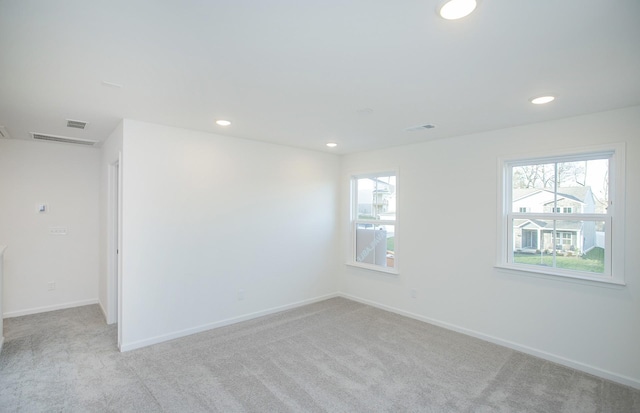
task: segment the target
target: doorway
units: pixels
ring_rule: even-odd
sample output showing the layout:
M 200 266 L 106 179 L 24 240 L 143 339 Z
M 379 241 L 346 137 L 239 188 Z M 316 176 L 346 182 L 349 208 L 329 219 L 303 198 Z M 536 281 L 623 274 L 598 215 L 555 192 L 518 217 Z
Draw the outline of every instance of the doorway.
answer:
M 121 346 L 121 333 L 122 329 L 121 320 L 121 181 L 121 155 L 119 155 L 118 160 L 109 165 L 108 188 L 109 186 L 108 203 L 108 252 L 107 303 L 108 308 L 107 313 L 107 323 L 112 324 L 117 323 L 117 345 L 119 350 Z

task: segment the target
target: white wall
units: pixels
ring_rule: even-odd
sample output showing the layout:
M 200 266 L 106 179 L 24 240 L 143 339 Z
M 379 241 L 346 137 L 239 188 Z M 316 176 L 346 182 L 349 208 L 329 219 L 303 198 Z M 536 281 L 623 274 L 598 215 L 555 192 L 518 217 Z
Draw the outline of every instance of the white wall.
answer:
M 383 170 L 399 166 L 399 201 L 398 252 L 400 276 L 392 276 L 344 266 L 339 289 L 346 295 L 482 337 L 635 386 L 640 386 L 640 249 L 640 106 L 620 110 L 366 153 L 344 156 L 342 164 L 342 194 L 347 195 L 349 174 L 353 172 Z M 523 154 L 548 149 L 578 147 L 609 142 L 626 142 L 627 171 L 625 264 L 627 287 L 615 288 L 539 278 L 496 270 L 497 160 L 500 156 Z M 343 243 L 348 237 L 348 197 L 344 196 L 342 202 Z M 417 298 L 411 298 L 411 289 L 416 289 Z
M 94 148 L 80 147 L 62 144 L 2 139 L 0 143 L 0 244 L 6 244 L 4 275 L 4 316 L 9 317 L 98 302 L 98 251 L 99 167 L 100 151 Z M 65 236 L 49 235 L 49 227 L 66 227 L 69 233 Z M 36 213 L 37 203 L 48 203 L 49 211 L 44 214 Z M 55 290 L 48 291 L 48 282 L 55 282 Z
M 117 294 L 117 285 L 110 277 L 110 270 L 114 262 L 109 260 L 114 244 L 110 238 L 116 235 L 109 226 L 113 224 L 110 207 L 110 193 L 113 177 L 111 171 L 112 165 L 118 161 L 122 150 L 123 136 L 123 124 L 122 121 L 101 146 L 100 183 L 100 265 L 98 289 L 99 291 L 99 303 L 104 313 L 108 323 L 115 323 L 117 314 L 114 297 L 110 294 Z
M 345 295 L 524 350 L 640 388 L 640 232 L 640 182 L 640 106 L 620 110 L 343 157 L 193 131 L 127 120 L 114 132 L 102 150 L 19 140 L 0 140 L 0 244 L 6 244 L 4 311 L 8 317 L 98 301 L 107 306 L 106 211 L 107 166 L 123 151 L 123 290 L 122 348 L 126 350 L 214 327 L 334 294 L 337 289 Z M 577 147 L 608 142 L 627 142 L 626 288 L 610 288 L 513 274 L 494 269 L 496 250 L 497 157 L 555 148 Z M 399 277 L 344 266 L 344 250 L 348 237 L 348 177 L 351 172 L 386 170 L 399 167 Z M 70 235 L 56 237 L 47 233 L 50 226 L 67 226 Z M 34 211 L 38 202 L 48 202 L 51 211 L 41 216 Z M 56 281 L 56 291 L 46 291 L 49 281 Z M 244 300 L 238 300 L 238 289 L 244 290 Z
M 339 260 L 336 256 L 339 158 L 333 155 L 134 121 L 125 120 L 123 149 L 122 296 L 122 349 L 127 350 L 202 330 L 290 305 L 334 294 L 337 288 L 336 276 Z M 244 300 L 237 299 L 240 288 L 246 292 Z

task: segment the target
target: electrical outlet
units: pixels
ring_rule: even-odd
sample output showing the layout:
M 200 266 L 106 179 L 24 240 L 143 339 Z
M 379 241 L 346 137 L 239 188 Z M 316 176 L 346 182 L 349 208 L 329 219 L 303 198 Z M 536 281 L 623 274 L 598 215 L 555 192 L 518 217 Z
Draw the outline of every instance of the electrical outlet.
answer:
M 417 297 L 417 293 L 416 289 L 411 289 L 411 296 L 412 298 L 416 298 Z
M 50 291 L 51 291 L 55 290 L 56 284 L 54 281 L 52 281 L 47 284 L 49 292 Z
M 237 293 L 237 299 L 240 300 L 244 300 L 245 296 L 245 291 L 243 289 L 239 289 Z

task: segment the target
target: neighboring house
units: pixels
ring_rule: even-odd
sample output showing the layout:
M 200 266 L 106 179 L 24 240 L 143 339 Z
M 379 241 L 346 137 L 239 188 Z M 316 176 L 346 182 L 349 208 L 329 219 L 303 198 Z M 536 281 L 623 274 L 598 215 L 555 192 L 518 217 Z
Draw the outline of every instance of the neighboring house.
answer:
M 358 223 L 356 233 L 356 261 L 386 267 L 395 267 L 395 245 L 393 240 L 395 236 L 396 204 L 396 185 L 389 182 L 375 178 L 363 178 L 359 180 L 357 199 L 357 217 L 377 221 L 377 223 Z M 385 225 L 381 221 L 389 221 L 391 225 Z
M 395 219 L 395 207 L 396 201 L 395 186 L 379 180 L 376 180 L 377 189 L 373 189 L 366 187 L 358 192 L 358 216 L 370 216 L 374 219 Z M 385 218 L 380 216 L 389 216 L 392 215 L 392 218 Z
M 596 223 L 592 221 L 571 220 L 570 214 L 579 213 L 590 213 L 595 212 L 595 199 L 589 186 L 559 188 L 557 194 L 557 200 L 555 200 L 553 191 L 540 188 L 514 189 L 513 194 L 513 212 L 528 213 L 559 213 L 568 215 L 566 219 L 555 221 L 556 238 L 554 247 L 553 235 L 554 225 L 554 220 L 528 219 L 514 219 L 514 250 L 521 252 L 536 252 L 545 251 L 549 252 L 554 249 L 560 253 L 569 255 L 584 253 L 596 246 Z

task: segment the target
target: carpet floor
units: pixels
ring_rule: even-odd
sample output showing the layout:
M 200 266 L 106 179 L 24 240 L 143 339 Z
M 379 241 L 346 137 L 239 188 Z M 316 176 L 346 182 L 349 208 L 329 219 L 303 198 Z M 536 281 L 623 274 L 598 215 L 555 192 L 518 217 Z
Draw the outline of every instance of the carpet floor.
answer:
M 640 391 L 493 344 L 342 298 L 336 298 L 125 353 L 116 351 L 116 328 L 106 325 L 97 305 L 5 319 L 5 343 L 0 356 L 0 412 L 389 412 L 640 412 Z

